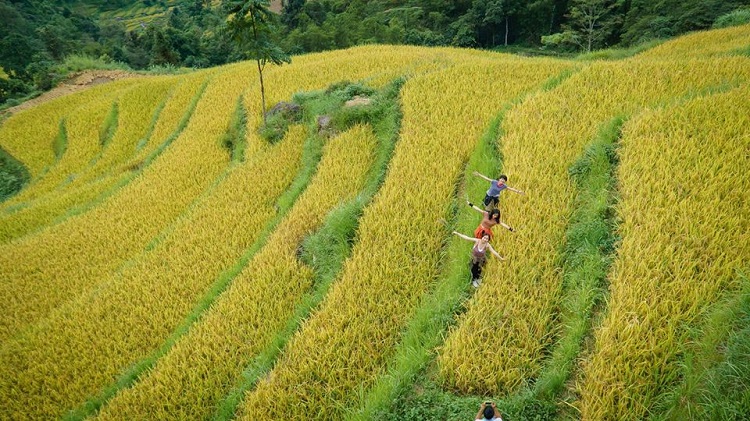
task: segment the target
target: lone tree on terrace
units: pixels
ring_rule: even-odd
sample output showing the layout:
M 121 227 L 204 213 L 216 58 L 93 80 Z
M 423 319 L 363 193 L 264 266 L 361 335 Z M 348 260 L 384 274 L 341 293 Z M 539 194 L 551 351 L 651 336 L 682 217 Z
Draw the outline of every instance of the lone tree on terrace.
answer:
M 227 14 L 227 27 L 231 36 L 246 53 L 247 57 L 256 61 L 260 80 L 262 107 L 263 125 L 267 122 L 266 116 L 265 93 L 263 77 L 263 71 L 267 63 L 271 62 L 278 65 L 291 62 L 291 58 L 274 43 L 273 36 L 275 25 L 276 15 L 269 10 L 269 0 L 224 0 L 223 6 Z

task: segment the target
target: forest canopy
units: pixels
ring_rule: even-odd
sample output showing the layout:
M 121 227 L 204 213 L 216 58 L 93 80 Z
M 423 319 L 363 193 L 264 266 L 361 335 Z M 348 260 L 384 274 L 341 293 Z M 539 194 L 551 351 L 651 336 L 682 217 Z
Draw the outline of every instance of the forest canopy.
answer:
M 614 47 L 626 47 L 652 40 L 672 37 L 690 31 L 710 28 L 719 18 L 739 24 L 750 19 L 750 0 L 456 0 L 351 0 L 283 0 L 276 21 L 276 42 L 288 55 L 343 48 L 370 43 L 405 44 L 430 46 L 443 45 L 488 49 L 519 48 L 528 53 L 560 54 Z M 120 0 L 0 0 L 0 105 L 14 98 L 22 98 L 50 88 L 73 68 L 62 64 L 70 57 L 89 57 L 101 63 L 137 70 L 187 67 L 204 68 L 244 59 L 246 55 L 231 39 L 226 30 L 226 1 L 194 0 L 139 0 L 135 2 Z

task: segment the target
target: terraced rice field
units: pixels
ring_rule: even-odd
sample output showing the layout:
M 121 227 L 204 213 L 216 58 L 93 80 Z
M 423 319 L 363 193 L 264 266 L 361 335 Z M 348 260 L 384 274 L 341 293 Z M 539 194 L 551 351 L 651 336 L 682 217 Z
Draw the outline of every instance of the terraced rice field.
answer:
M 685 390 L 695 368 L 730 360 L 726 337 L 714 335 L 720 346 L 700 365 L 686 357 L 701 333 L 711 334 L 710 313 L 747 295 L 750 264 L 750 57 L 741 54 L 750 42 L 750 26 L 690 34 L 623 61 L 595 62 L 529 58 L 462 49 L 374 46 L 294 57 L 292 64 L 266 70 L 267 103 L 296 102 L 302 111 L 288 120 L 276 139 L 264 138 L 254 63 L 240 63 L 184 75 L 123 80 L 64 97 L 14 115 L 0 125 L 0 147 L 27 168 L 30 181 L 0 206 L 0 419 L 393 419 L 433 414 L 436 419 L 470 419 L 483 399 L 495 399 L 507 419 L 612 419 L 662 417 L 696 407 L 708 413 L 721 402 L 693 403 Z M 524 195 L 503 192 L 499 208 L 515 232 L 497 232 L 492 244 L 507 260 L 489 259 L 480 288 L 471 287 L 467 263 L 471 244 L 451 235 L 453 229 L 469 234 L 481 217 L 464 203 L 481 201 L 488 184 L 471 174 L 476 170 L 494 178 L 503 172 Z M 738 420 L 750 415 L 747 399 L 733 403 Z M 372 104 L 343 105 L 354 98 L 370 97 Z M 734 388 L 749 397 L 750 385 L 741 381 Z M 416 413 L 422 396 L 433 404 Z M 320 127 L 326 112 L 332 125 Z M 747 329 L 738 318 L 730 326 Z

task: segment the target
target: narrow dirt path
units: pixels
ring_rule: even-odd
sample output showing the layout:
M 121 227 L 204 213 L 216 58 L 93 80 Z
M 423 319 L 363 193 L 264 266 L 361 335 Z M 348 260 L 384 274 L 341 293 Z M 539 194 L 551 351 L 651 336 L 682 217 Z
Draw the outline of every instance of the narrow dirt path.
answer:
M 75 74 L 61 83 L 56 87 L 44 93 L 39 96 L 16 106 L 8 109 L 0 113 L 7 117 L 17 112 L 32 108 L 45 102 L 101 84 L 132 77 L 144 77 L 141 75 L 121 70 L 87 70 Z

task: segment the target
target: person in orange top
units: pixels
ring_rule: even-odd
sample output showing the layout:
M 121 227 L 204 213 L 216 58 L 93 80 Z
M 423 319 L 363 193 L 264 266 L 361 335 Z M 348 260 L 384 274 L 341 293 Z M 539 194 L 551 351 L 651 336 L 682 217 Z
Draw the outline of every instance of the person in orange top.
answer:
M 489 235 L 490 239 L 493 239 L 492 227 L 499 225 L 512 232 L 516 231 L 512 227 L 506 224 L 501 221 L 501 214 L 499 209 L 493 209 L 488 212 L 472 204 L 471 202 L 467 201 L 467 204 L 473 209 L 483 214 L 483 218 L 479 225 L 474 232 L 474 237 L 480 240 L 484 234 Z

